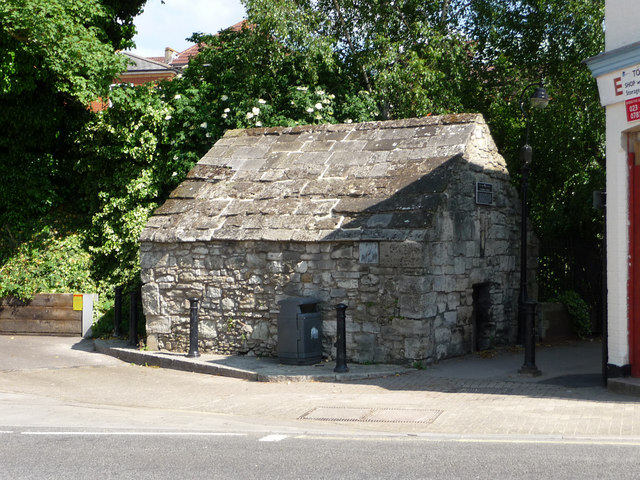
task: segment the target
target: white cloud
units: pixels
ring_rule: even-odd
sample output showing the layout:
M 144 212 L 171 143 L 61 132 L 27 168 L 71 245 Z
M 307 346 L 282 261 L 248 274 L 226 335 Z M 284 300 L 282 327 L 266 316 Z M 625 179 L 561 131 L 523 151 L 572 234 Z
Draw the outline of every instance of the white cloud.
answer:
M 186 50 L 191 44 L 185 40 L 195 32 L 208 33 L 216 33 L 237 23 L 245 17 L 245 11 L 239 0 L 166 0 L 163 5 L 160 0 L 148 0 L 143 13 L 133 21 L 139 33 L 133 38 L 137 46 L 132 52 L 144 56 L 163 56 L 165 47 L 170 47 L 178 51 Z

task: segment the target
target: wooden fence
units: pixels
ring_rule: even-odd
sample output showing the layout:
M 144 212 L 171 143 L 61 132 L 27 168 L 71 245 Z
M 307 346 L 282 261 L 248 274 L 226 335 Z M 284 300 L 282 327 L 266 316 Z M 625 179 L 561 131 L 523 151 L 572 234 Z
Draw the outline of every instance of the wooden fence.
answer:
M 87 336 L 91 330 L 94 296 L 90 294 L 37 294 L 29 302 L 24 302 L 12 297 L 0 299 L 0 334 L 31 334 L 54 335 L 77 335 Z

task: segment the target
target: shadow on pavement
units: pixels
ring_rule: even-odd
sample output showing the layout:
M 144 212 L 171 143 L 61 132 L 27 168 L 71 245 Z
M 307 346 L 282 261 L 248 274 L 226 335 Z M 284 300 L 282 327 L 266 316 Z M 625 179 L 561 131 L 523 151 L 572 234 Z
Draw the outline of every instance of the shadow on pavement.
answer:
M 568 341 L 558 345 L 536 347 L 536 363 L 543 374 L 537 377 L 522 376 L 517 372 L 523 363 L 523 352 L 513 347 L 507 349 L 466 355 L 462 357 L 445 360 L 420 371 L 415 371 L 406 375 L 364 380 L 355 382 L 370 385 L 375 385 L 388 390 L 430 391 L 450 393 L 512 395 L 542 398 L 558 398 L 612 402 L 639 403 L 640 398 L 629 396 L 622 396 L 608 391 L 603 380 L 601 370 L 601 343 L 599 339 L 582 341 Z

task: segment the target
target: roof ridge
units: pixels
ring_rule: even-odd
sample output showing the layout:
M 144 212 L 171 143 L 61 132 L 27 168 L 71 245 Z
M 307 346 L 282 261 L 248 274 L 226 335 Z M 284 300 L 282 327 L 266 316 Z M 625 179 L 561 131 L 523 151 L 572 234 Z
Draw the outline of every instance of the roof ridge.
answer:
M 298 125 L 293 127 L 281 126 L 283 127 L 264 127 L 241 129 L 232 129 L 225 132 L 225 137 L 251 136 L 274 135 L 297 134 L 317 132 L 336 132 L 358 130 L 411 128 L 435 125 L 467 124 L 472 123 L 485 123 L 484 117 L 479 113 L 464 113 L 460 114 L 450 114 L 412 118 L 352 123 Z

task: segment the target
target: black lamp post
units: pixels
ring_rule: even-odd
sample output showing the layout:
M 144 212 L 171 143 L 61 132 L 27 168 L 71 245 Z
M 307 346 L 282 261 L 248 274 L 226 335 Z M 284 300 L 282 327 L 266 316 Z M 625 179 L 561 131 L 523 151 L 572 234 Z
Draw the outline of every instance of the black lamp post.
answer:
M 536 302 L 528 299 L 527 264 L 527 200 L 530 166 L 532 159 L 532 148 L 529 144 L 530 120 L 524 105 L 525 93 L 532 87 L 537 86 L 530 99 L 530 108 L 542 109 L 546 107 L 549 101 L 548 95 L 542 82 L 528 85 L 522 92 L 520 98 L 520 109 L 526 121 L 526 131 L 525 144 L 521 149 L 520 156 L 522 168 L 521 193 L 521 251 L 520 274 L 520 290 L 518 310 L 519 341 L 523 342 L 525 355 L 523 365 L 519 371 L 520 375 L 537 376 L 541 374 L 535 363 L 535 332 Z

